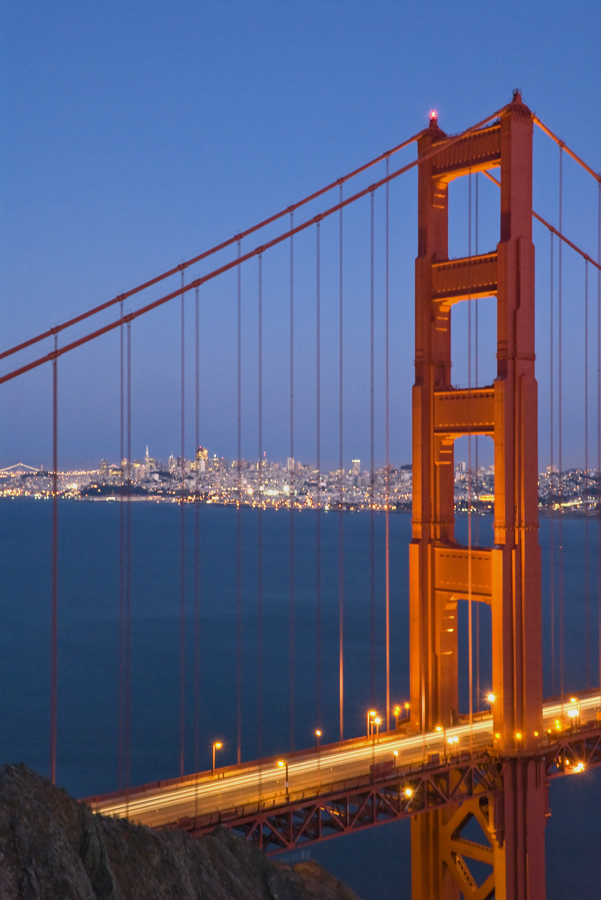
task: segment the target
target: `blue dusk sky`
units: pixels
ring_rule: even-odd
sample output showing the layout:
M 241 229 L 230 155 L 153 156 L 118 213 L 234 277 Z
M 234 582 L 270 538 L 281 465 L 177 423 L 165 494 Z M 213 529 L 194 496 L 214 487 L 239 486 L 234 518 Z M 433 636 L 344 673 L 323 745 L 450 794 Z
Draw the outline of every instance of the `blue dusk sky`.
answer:
M 319 2 L 106 0 L 102 3 L 5 1 L 0 9 L 2 131 L 0 229 L 1 350 L 121 293 L 234 235 L 391 148 L 426 126 L 433 107 L 447 133 L 458 132 L 504 106 L 517 86 L 531 109 L 594 168 L 601 171 L 601 131 L 599 123 L 601 6 L 597 0 L 502 3 L 323 0 Z M 60 466 L 88 465 L 119 458 L 119 333 L 114 332 L 59 362 Z M 132 325 L 132 456 L 180 453 L 180 304 L 177 300 Z M 413 353 L 413 261 L 416 251 L 416 181 L 414 171 L 394 182 L 390 190 L 390 454 L 393 464 L 410 462 L 410 395 Z M 345 213 L 344 300 L 344 456 L 369 462 L 369 316 L 371 292 L 370 198 Z M 234 459 L 237 445 L 237 279 L 229 272 L 200 291 L 200 442 L 219 455 Z M 289 398 L 289 246 L 264 254 L 264 453 L 282 462 L 290 453 Z M 295 241 L 295 455 L 306 463 L 315 461 L 315 374 L 316 232 L 314 227 Z M 51 370 L 48 365 L 1 387 L 0 463 L 51 464 Z M 565 466 L 584 462 L 584 266 L 566 251 L 563 260 L 563 449 Z M 338 219 L 329 219 L 321 225 L 322 464 L 325 469 L 336 464 L 338 448 Z M 257 261 L 251 260 L 242 269 L 242 452 L 248 459 L 257 457 Z M 451 255 L 494 248 L 498 225 L 496 188 L 478 181 L 478 234 L 473 184 L 471 241 L 467 229 L 468 190 L 465 179 L 451 191 Z M 375 464 L 384 462 L 385 194 L 374 196 Z M 549 462 L 549 234 L 536 225 L 541 467 Z M 565 158 L 563 227 L 567 235 L 597 257 L 597 185 Z M 535 207 L 558 226 L 558 148 L 539 133 L 535 137 Z M 195 436 L 194 292 L 185 300 L 186 455 L 193 455 Z M 597 277 L 589 271 L 589 430 L 596 435 L 596 381 Z M 494 301 L 480 301 L 479 382 L 494 378 Z M 455 383 L 467 384 L 466 311 L 457 312 L 454 340 Z M 309 215 L 324 211 L 337 200 L 337 191 L 311 206 Z M 383 163 L 357 183 L 357 189 L 386 174 Z M 391 160 L 391 169 L 414 158 L 412 146 Z M 243 253 L 267 238 L 252 237 L 242 244 Z M 185 275 L 190 279 L 210 270 L 206 262 Z M 36 357 L 32 348 L 14 360 L 19 365 Z M 555 247 L 554 297 L 558 297 L 558 255 Z M 70 340 L 86 333 L 86 323 L 71 329 Z M 236 254 L 236 247 L 215 259 L 221 264 Z M 162 292 L 174 290 L 180 281 L 171 278 Z M 145 299 L 161 296 L 157 287 Z

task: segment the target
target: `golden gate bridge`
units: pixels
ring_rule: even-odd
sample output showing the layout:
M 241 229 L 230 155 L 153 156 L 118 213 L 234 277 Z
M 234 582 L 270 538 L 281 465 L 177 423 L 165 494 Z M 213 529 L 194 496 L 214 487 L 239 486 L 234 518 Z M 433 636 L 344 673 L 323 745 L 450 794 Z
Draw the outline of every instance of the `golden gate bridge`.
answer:
M 118 336 L 120 461 L 124 490 L 120 504 L 119 603 L 119 790 L 87 799 L 93 808 L 161 828 L 182 828 L 197 836 L 222 823 L 271 853 L 403 818 L 411 820 L 413 897 L 544 898 L 544 836 L 550 780 L 601 764 L 601 637 L 598 668 L 586 690 L 566 683 L 562 487 L 566 407 L 582 407 L 587 586 L 591 590 L 589 518 L 601 538 L 599 483 L 601 468 L 601 177 L 527 108 L 516 91 L 512 102 L 458 135 L 446 135 L 433 112 L 428 128 L 297 203 L 134 288 L 0 353 L 8 368 L 0 383 L 24 379 L 31 370 L 47 365 L 52 371 L 52 440 L 53 456 L 50 721 L 50 775 L 56 780 L 60 602 L 59 423 L 59 370 L 63 357 L 114 332 Z M 300 381 L 308 376 L 308 354 L 298 346 L 299 292 L 307 314 L 306 272 L 313 268 L 311 292 L 315 325 L 310 380 L 314 393 L 316 500 L 316 660 L 320 670 L 322 537 L 320 492 L 325 403 L 338 414 L 339 509 L 344 509 L 345 377 L 355 360 L 344 339 L 356 292 L 367 298 L 370 541 L 371 679 L 374 696 L 374 624 L 376 603 L 383 599 L 385 626 L 385 712 L 368 711 L 364 735 L 348 737 L 345 638 L 344 514 L 339 514 L 338 655 L 339 741 L 322 741 L 319 727 L 311 748 L 294 749 L 298 671 L 295 649 L 295 566 L 294 466 L 290 469 L 289 520 L 289 753 L 262 758 L 264 662 L 263 626 L 266 559 L 262 505 L 257 507 L 258 759 L 242 760 L 243 629 L 242 624 L 242 455 L 244 408 L 243 327 L 250 292 L 241 275 L 254 265 L 254 412 L 259 484 L 264 467 L 265 367 L 272 365 L 264 350 L 268 263 L 278 249 L 287 251 L 286 279 L 274 291 L 288 308 L 287 411 L 290 459 L 297 455 Z M 181 512 L 179 775 L 140 787 L 131 784 L 132 574 L 132 333 L 139 319 L 179 300 Z M 194 673 L 188 671 L 186 562 L 199 566 L 198 547 L 186 540 L 185 509 L 194 503 L 197 529 L 201 492 L 188 490 L 185 469 L 186 428 L 190 405 L 186 338 L 194 339 L 193 417 L 196 447 L 201 438 L 200 293 L 229 273 L 235 274 L 235 354 L 238 526 L 236 559 L 238 617 L 235 631 L 237 763 L 215 768 L 220 742 L 212 742 L 213 769 L 189 772 L 186 754 L 188 721 L 186 691 L 198 668 L 198 618 L 195 604 Z M 413 500 L 409 590 L 410 626 L 410 701 L 400 718 L 391 686 L 390 555 L 390 503 L 385 506 L 384 597 L 377 597 L 374 486 L 378 413 L 377 372 L 382 368 L 385 472 L 390 474 L 391 302 L 391 187 L 411 170 L 418 175 L 418 249 L 415 267 L 415 380 L 413 388 Z M 543 698 L 543 612 L 538 524 L 538 397 L 535 373 L 535 272 L 533 222 L 549 235 L 548 324 L 549 473 L 557 473 L 558 512 L 551 517 L 550 656 L 558 696 Z M 597 184 L 597 253 L 563 232 L 565 157 Z M 566 393 L 564 326 L 566 318 L 564 256 L 581 264 L 583 386 L 577 399 Z M 556 225 L 532 206 L 533 126 L 558 147 L 558 217 Z M 478 441 L 485 437 L 494 443 L 494 541 L 489 548 L 478 543 L 471 472 L 478 467 Z M 467 542 L 461 543 L 455 535 L 454 468 L 456 441 L 468 439 Z M 478 330 L 479 302 L 496 299 L 494 379 L 482 385 Z M 483 179 L 497 191 L 497 242 L 483 254 L 478 245 L 478 191 Z M 453 184 L 468 181 L 467 253 L 450 257 Z M 480 605 L 491 609 L 491 688 L 486 704 L 480 694 Z M 345 276 L 349 255 L 366 261 L 367 278 L 357 291 Z M 457 348 L 467 363 L 467 385 L 459 387 L 450 372 Z M 467 660 L 460 658 L 459 604 L 467 604 Z M 466 333 L 453 342 L 453 308 L 467 310 Z M 347 218 L 359 207 L 367 217 L 361 245 Z M 587 600 L 587 635 L 601 597 L 598 570 L 594 602 Z M 462 833 L 473 819 L 480 824 L 484 841 L 475 842 Z M 418 156 L 395 168 L 395 158 L 415 143 Z M 459 672 L 467 668 L 467 703 L 462 709 Z M 180 282 L 157 297 L 147 295 L 169 278 Z M 383 320 L 384 347 L 376 347 L 378 315 Z M 489 867 L 483 880 L 474 876 L 473 861 Z M 375 168 L 377 179 L 364 186 L 359 180 Z M 332 357 L 336 360 L 333 382 L 325 385 Z M 198 699 L 195 695 L 194 733 L 198 736 Z M 335 327 L 325 340 L 325 318 Z M 317 723 L 321 723 L 318 670 Z M 90 329 L 70 338 L 70 328 Z M 113 310 L 114 319 L 93 323 Z M 316 201 L 330 204 L 316 213 Z M 572 301 L 566 316 L 576 318 Z

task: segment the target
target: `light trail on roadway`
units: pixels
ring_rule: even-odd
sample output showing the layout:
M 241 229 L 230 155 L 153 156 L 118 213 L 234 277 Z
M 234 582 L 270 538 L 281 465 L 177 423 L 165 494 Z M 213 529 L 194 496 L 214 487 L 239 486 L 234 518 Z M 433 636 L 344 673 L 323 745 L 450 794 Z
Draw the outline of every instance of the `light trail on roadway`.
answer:
M 325 793 L 339 783 L 369 775 L 373 764 L 389 761 L 400 770 L 423 766 L 436 753 L 441 763 L 462 751 L 479 750 L 493 743 L 491 714 L 472 722 L 421 734 L 399 735 L 395 732 L 384 733 L 376 738 L 351 739 L 347 745 L 314 749 L 288 759 L 284 756 L 257 764 L 249 763 L 236 767 L 188 776 L 174 784 L 152 785 L 124 794 L 93 798 L 87 801 L 94 811 L 127 819 L 156 828 L 188 816 L 189 818 L 236 809 L 242 816 L 246 808 L 251 812 L 259 806 L 284 805 Z M 599 707 L 601 694 L 575 696 L 574 701 L 546 703 L 543 709 L 545 734 L 557 732 L 557 724 L 563 732 L 570 721 L 586 719 L 586 713 Z

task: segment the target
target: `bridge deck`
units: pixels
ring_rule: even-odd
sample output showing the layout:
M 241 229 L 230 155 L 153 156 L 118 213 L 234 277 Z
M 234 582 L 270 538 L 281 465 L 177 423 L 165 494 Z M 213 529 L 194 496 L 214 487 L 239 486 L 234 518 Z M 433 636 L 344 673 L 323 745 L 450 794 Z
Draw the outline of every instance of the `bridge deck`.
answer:
M 250 835 L 262 821 L 269 821 L 275 816 L 306 817 L 309 807 L 315 813 L 318 807 L 332 818 L 332 805 L 340 804 L 342 798 L 363 797 L 363 806 L 369 806 L 373 818 L 376 803 L 389 807 L 387 818 L 410 815 L 454 800 L 459 789 L 462 795 L 492 791 L 495 774 L 502 765 L 494 748 L 491 715 L 487 715 L 472 723 L 424 735 L 387 732 L 374 739 L 360 738 L 282 756 L 285 766 L 279 766 L 277 757 L 146 785 L 124 792 L 85 799 L 94 811 L 129 819 L 155 828 L 182 827 L 198 835 L 221 823 Z M 573 704 L 549 701 L 544 707 L 545 731 L 537 752 L 547 757 L 549 777 L 575 770 L 575 760 L 595 765 L 601 762 L 601 724 L 597 714 L 601 696 L 598 691 L 578 695 L 580 720 L 568 719 L 567 712 Z M 589 742 L 579 751 L 576 743 L 585 739 Z M 447 739 L 457 738 L 451 746 Z

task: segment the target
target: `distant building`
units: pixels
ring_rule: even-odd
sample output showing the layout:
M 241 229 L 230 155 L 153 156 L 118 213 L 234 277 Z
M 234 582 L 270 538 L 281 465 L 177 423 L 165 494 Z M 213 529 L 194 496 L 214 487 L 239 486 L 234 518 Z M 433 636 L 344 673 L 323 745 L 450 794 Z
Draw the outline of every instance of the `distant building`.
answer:
M 353 476 L 358 476 L 360 473 L 360 459 L 353 459 L 352 462 L 352 472 Z

